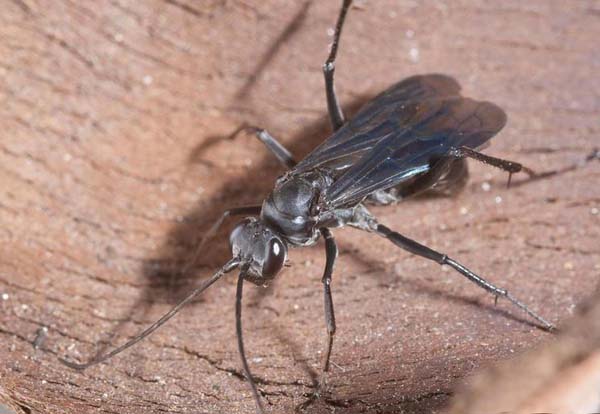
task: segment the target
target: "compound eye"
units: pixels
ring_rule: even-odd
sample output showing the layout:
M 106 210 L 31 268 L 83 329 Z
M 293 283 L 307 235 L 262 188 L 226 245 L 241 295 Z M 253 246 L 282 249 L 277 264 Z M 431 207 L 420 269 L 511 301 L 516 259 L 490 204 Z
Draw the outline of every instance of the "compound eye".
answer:
M 279 240 L 273 237 L 269 242 L 267 248 L 267 253 L 266 258 L 263 265 L 262 272 L 263 277 L 268 278 L 272 278 L 280 271 L 284 264 L 287 254 L 286 250 L 286 246 Z

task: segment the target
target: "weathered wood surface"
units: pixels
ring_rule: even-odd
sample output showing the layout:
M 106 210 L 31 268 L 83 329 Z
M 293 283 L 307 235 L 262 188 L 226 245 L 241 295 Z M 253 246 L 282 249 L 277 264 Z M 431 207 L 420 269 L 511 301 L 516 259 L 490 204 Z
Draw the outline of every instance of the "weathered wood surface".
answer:
M 452 402 L 448 414 L 478 414 L 484 412 L 496 412 L 522 414 L 539 413 L 596 413 L 600 411 L 600 395 L 597 391 L 600 387 L 600 290 L 577 307 L 576 317 L 569 319 L 563 326 L 558 338 L 510 360 L 485 369 L 469 381 L 469 386 L 459 392 Z
M 194 278 L 171 278 L 186 261 L 199 237 L 224 208 L 262 200 L 281 169 L 254 138 L 240 136 L 234 144 L 220 140 L 244 122 L 265 126 L 301 157 L 328 135 L 321 70 L 338 2 L 282 2 L 160 0 L 136 1 L 3 0 L 0 7 L 0 239 L 0 396 L 19 411 L 48 413 L 253 412 L 253 403 L 247 384 L 242 381 L 234 334 L 234 277 L 224 280 L 141 345 L 109 362 L 80 373 L 66 369 L 55 360 L 58 355 L 83 360 L 96 353 L 99 341 L 117 344 L 150 323 L 229 257 L 225 230 L 202 255 Z M 562 2 L 478 1 L 427 2 L 363 1 L 350 13 L 337 66 L 338 89 L 343 102 L 351 109 L 391 83 L 413 74 L 439 72 L 456 76 L 469 96 L 493 100 L 508 111 L 509 122 L 487 153 L 513 159 L 539 170 L 569 165 L 600 144 L 600 4 L 595 1 Z M 436 412 L 446 403 L 454 387 L 478 367 L 522 352 L 549 338 L 502 301 L 494 308 L 493 299 L 455 274 L 407 254 L 370 235 L 346 229 L 335 233 L 342 249 L 333 284 L 338 324 L 330 382 L 331 398 L 311 406 L 306 412 Z M 417 200 L 394 207 L 373 209 L 384 223 L 453 256 L 525 300 L 559 325 L 592 290 L 600 275 L 599 163 L 581 170 L 506 190 L 506 175 L 482 165 L 471 165 L 472 181 L 458 198 Z M 291 265 L 271 290 L 247 289 L 244 324 L 251 364 L 271 412 L 290 412 L 309 393 L 324 341 L 321 284 L 323 247 L 291 251 Z M 32 345 L 42 325 L 50 329 L 37 351 Z

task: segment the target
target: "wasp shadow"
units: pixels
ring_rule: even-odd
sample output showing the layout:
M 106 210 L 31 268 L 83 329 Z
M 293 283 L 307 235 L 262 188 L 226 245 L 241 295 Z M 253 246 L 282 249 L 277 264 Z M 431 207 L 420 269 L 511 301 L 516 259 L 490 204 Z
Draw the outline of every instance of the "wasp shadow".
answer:
M 168 295 L 173 299 L 168 302 L 176 302 L 193 289 L 198 283 L 198 274 L 212 272 L 231 259 L 227 235 L 236 221 L 235 217 L 223 224 L 211 240 L 205 243 L 201 252 L 196 251 L 199 241 L 228 208 L 247 205 L 261 205 L 263 200 L 272 189 L 275 181 L 285 170 L 265 148 L 265 154 L 260 161 L 244 171 L 243 175 L 223 180 L 220 184 L 217 192 L 219 196 L 191 210 L 170 230 L 156 256 L 145 260 L 144 273 L 153 288 L 167 290 L 171 294 L 150 294 L 157 300 L 164 300 Z M 322 118 L 305 127 L 288 141 L 292 143 L 287 147 L 296 159 L 301 159 L 332 133 L 325 110 Z M 202 140 L 196 148 L 192 150 L 189 158 L 190 162 L 197 162 L 210 152 L 211 146 L 224 141 L 236 145 L 238 140 L 254 138 L 240 136 L 234 141 L 229 141 L 228 136 L 209 136 Z M 360 106 L 368 101 L 368 97 L 359 97 L 344 109 L 348 113 L 355 113 Z M 211 166 L 218 174 L 218 166 Z M 189 271 L 181 272 L 185 267 L 189 267 Z M 195 262 L 190 268 L 190 260 Z M 263 292 L 268 290 L 258 289 Z
M 269 178 L 274 178 L 282 171 L 266 160 L 248 171 L 246 176 L 222 182 L 220 199 L 211 200 L 208 205 L 197 207 L 188 213 L 169 233 L 159 248 L 156 256 L 144 260 L 142 270 L 147 282 L 141 293 L 120 321 L 100 343 L 96 351 L 96 358 L 100 356 L 130 320 L 146 314 L 153 303 L 167 302 L 172 304 L 177 302 L 197 285 L 201 266 L 214 271 L 215 267 L 223 265 L 227 259 L 227 243 L 222 243 L 222 232 L 216 235 L 217 242 L 208 244 L 202 257 L 215 259 L 202 261 L 195 267 L 186 272 L 182 271 L 194 250 L 198 235 L 204 234 L 211 224 L 227 206 L 239 205 L 256 194 L 267 194 L 269 180 L 257 180 L 250 178 L 261 172 L 266 172 Z M 235 104 L 230 105 L 230 111 L 235 112 L 241 102 L 247 101 L 261 74 L 269 65 L 283 46 L 301 27 L 305 20 L 312 0 L 304 2 L 290 22 L 273 41 L 252 70 L 246 81 L 232 99 Z M 323 120 L 307 128 L 310 133 L 311 140 L 299 142 L 292 146 L 292 150 L 304 154 L 317 144 L 317 140 L 327 135 L 327 127 Z M 188 158 L 193 160 L 205 151 L 210 149 L 211 145 L 223 139 L 223 137 L 205 137 Z M 216 167 L 210 163 L 206 163 L 210 169 Z M 255 196 L 253 202 L 261 202 Z

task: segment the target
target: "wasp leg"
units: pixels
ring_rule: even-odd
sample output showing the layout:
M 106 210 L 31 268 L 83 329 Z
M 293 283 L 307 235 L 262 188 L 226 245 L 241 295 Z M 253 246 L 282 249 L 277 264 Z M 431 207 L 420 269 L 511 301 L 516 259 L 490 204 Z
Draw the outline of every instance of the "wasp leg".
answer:
M 509 176 L 507 186 L 510 186 L 512 174 L 517 173 L 522 171 L 528 174 L 529 177 L 533 177 L 537 174 L 532 170 L 519 163 L 490 156 L 476 151 L 470 148 L 462 146 L 464 147 L 452 148 L 450 152 L 454 157 L 468 157 L 503 170 L 508 172 Z
M 436 262 L 441 265 L 447 265 L 455 270 L 477 285 L 498 297 L 503 297 L 522 310 L 541 324 L 544 329 L 551 331 L 555 329 L 554 325 L 533 311 L 526 305 L 511 294 L 505 289 L 496 286 L 486 280 L 455 260 L 426 246 L 395 232 L 383 225 L 379 224 L 373 224 L 372 230 L 381 236 L 386 238 L 399 247 L 404 249 L 414 254 Z
M 331 284 L 334 264 L 338 254 L 338 249 L 333 236 L 329 229 L 323 228 L 320 230 L 325 240 L 326 256 L 326 264 L 322 280 L 324 291 L 324 310 L 328 336 L 326 353 L 324 354 L 321 379 L 318 387 L 321 388 L 325 386 L 326 374 L 328 373 L 330 365 L 330 359 L 336 327 L 334 309 L 331 290 Z
M 257 137 L 278 160 L 286 167 L 290 169 L 294 167 L 297 163 L 290 151 L 285 148 L 281 143 L 266 130 L 255 126 L 242 125 L 231 134 L 227 139 L 234 140 L 241 132 L 252 133 Z
M 336 25 L 334 37 L 329 56 L 323 66 L 323 70 L 325 83 L 328 111 L 333 130 L 336 131 L 345 123 L 345 118 L 336 95 L 334 84 L 335 61 L 340 40 L 342 30 L 345 20 L 346 15 L 353 0 L 344 0 L 343 4 L 340 11 Z
M 326 263 L 322 279 L 324 291 L 324 311 L 327 330 L 327 336 L 326 351 L 323 357 L 321 376 L 316 386 L 315 392 L 310 395 L 308 399 L 296 407 L 296 412 L 301 412 L 321 397 L 326 385 L 326 378 L 330 365 L 330 359 L 336 327 L 334 309 L 330 285 L 331 285 L 334 264 L 338 254 L 338 249 L 332 234 L 329 229 L 323 227 L 319 230 L 325 239 L 326 257 Z

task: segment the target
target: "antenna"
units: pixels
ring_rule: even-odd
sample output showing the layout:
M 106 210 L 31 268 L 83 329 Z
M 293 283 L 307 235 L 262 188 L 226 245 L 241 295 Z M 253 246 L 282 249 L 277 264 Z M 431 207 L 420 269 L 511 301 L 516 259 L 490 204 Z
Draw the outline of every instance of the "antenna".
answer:
M 151 334 L 175 315 L 182 308 L 218 280 L 225 274 L 237 267 L 240 263 L 238 258 L 233 258 L 220 269 L 209 279 L 205 281 L 202 285 L 195 289 L 163 316 L 150 326 L 139 334 L 124 344 L 118 347 L 112 351 L 95 357 L 86 363 L 78 363 L 59 358 L 62 363 L 71 368 L 79 370 L 85 369 L 91 366 L 102 362 L 116 355 L 134 345 Z

